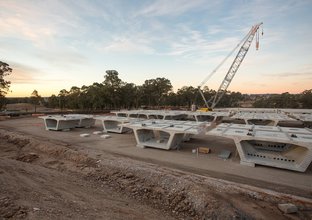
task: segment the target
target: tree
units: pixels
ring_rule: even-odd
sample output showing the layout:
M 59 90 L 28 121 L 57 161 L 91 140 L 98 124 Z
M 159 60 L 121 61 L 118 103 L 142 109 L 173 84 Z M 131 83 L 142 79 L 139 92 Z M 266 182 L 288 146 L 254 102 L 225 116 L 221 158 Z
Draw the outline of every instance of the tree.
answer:
M 81 109 L 86 109 L 90 110 L 92 109 L 92 105 L 90 101 L 90 99 L 88 95 L 88 93 L 90 86 L 87 86 L 83 85 L 80 90 L 79 107 Z
M 116 89 L 120 87 L 122 83 L 122 80 L 118 77 L 119 73 L 115 70 L 108 70 L 107 69 L 106 74 L 104 77 L 105 80 L 104 80 L 103 84 L 106 86 Z
M 9 90 L 10 84 L 11 82 L 4 79 L 4 77 L 10 75 L 12 72 L 12 68 L 9 67 L 9 64 L 5 63 L 1 61 L 0 62 L 0 110 L 2 109 L 5 104 L 5 96 Z
M 168 94 L 172 89 L 172 85 L 169 79 L 163 78 L 165 77 L 159 78 L 159 77 L 155 79 L 156 96 L 157 104 L 158 106 L 161 105 L 163 100 Z
M 191 86 L 183 86 L 180 90 L 179 88 L 177 92 L 178 102 L 179 100 L 178 105 L 183 106 L 187 106 L 189 109 L 194 102 L 195 102 L 196 96 L 199 90 Z
M 105 75 L 104 78 L 105 79 L 103 83 L 105 88 L 106 94 L 110 102 L 112 108 L 117 108 L 120 104 L 121 97 L 120 92 L 121 92 L 120 89 L 124 83 L 122 81 L 118 76 L 119 73 L 115 70 L 107 70 Z
M 53 94 L 52 96 L 48 98 L 47 107 L 53 108 L 57 108 L 59 105 L 59 98 Z
M 68 97 L 67 106 L 71 109 L 78 109 L 80 104 L 80 97 L 81 93 L 80 88 L 76 86 L 72 86 L 69 92 Z
M 162 102 L 163 100 L 169 93 L 172 89 L 171 81 L 165 78 L 155 78 L 157 79 L 152 79 L 146 80 L 142 86 L 143 96 L 143 104 L 150 106 L 155 106 L 155 105 L 159 106 Z
M 137 88 L 137 87 L 135 84 L 131 83 L 125 83 L 121 88 L 121 93 L 120 91 L 121 99 L 121 107 L 129 109 L 136 106 Z
M 68 92 L 66 89 L 62 89 L 59 93 L 58 95 L 59 101 L 59 107 L 61 110 L 66 107 L 66 100 L 69 93 Z
M 42 100 L 41 96 L 39 95 L 37 90 L 34 90 L 31 94 L 30 100 L 31 98 L 31 103 L 35 105 L 35 113 L 36 111 L 37 105 L 39 105 Z
M 303 109 L 304 108 L 312 108 L 312 89 L 308 90 L 305 90 L 305 91 L 301 93 L 301 97 L 300 101 L 301 101 Z
M 88 106 L 95 110 L 98 109 L 104 109 L 106 106 L 110 101 L 108 98 L 107 92 L 105 87 L 103 84 L 99 83 L 93 83 L 92 85 L 88 87 L 88 89 L 86 93 L 86 97 L 88 97 Z

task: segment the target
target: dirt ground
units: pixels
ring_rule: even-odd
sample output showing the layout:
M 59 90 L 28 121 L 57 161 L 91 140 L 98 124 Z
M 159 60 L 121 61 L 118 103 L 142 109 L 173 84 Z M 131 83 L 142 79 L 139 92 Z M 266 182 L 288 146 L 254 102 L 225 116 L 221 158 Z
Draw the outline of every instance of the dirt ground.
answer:
M 190 170 L 180 169 L 162 164 L 144 161 L 109 152 L 90 151 L 94 142 L 88 140 L 88 150 L 80 151 L 81 146 L 77 143 L 68 143 L 65 138 L 59 142 L 43 140 L 30 132 L 15 131 L 1 127 L 0 136 L 0 218 L 27 219 L 312 219 L 312 202 L 311 198 L 287 194 L 248 185 L 196 174 Z M 284 214 L 276 207 L 280 203 L 289 203 L 294 203 L 299 208 L 299 212 L 295 214 Z

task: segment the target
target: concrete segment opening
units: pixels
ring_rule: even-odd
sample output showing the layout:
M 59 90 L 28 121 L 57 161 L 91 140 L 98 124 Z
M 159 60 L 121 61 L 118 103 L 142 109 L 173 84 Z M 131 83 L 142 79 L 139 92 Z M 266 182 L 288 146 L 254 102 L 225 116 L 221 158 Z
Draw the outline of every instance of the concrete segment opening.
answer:
M 257 119 L 249 119 L 248 121 L 247 119 L 247 124 L 261 125 L 274 126 L 275 122 L 273 120 Z
M 241 146 L 247 160 L 252 160 L 257 164 L 262 164 L 266 162 L 274 162 L 282 165 L 284 162 L 287 167 L 292 166 L 294 168 L 303 162 L 304 158 L 308 155 L 308 149 L 304 147 L 293 144 L 274 142 L 265 141 L 249 140 L 241 141 Z
M 145 146 L 157 146 L 158 144 L 162 146 L 167 145 L 170 137 L 170 133 L 159 130 L 155 130 L 141 129 L 137 130 L 137 131 L 140 143 L 141 144 Z
M 105 130 L 113 132 L 113 131 L 118 132 L 120 132 L 121 128 L 121 122 L 109 120 L 106 120 L 102 123 L 104 123 L 104 126 Z
M 47 119 L 45 120 L 46 124 L 46 128 L 48 129 L 52 129 L 57 127 L 57 120 L 53 119 Z

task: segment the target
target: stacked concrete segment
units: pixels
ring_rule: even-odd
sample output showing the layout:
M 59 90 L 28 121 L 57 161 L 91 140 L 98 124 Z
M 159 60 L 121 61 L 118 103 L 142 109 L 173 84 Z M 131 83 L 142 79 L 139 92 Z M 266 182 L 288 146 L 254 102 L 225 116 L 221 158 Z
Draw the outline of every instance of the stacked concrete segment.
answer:
M 130 130 L 132 130 L 125 126 L 126 125 L 130 123 L 138 121 L 142 121 L 144 119 L 135 118 L 131 118 L 115 116 L 95 116 L 94 118 L 101 121 L 103 128 L 104 132 L 121 133 L 119 134 L 124 133 Z
M 150 119 L 177 120 L 181 120 L 186 119 L 187 115 L 187 111 L 175 111 L 155 110 L 124 110 L 126 111 L 121 111 L 111 112 L 113 113 L 117 116 L 119 117 L 136 118 Z
M 125 126 L 133 129 L 137 144 L 137 146 L 143 148 L 150 147 L 168 150 L 172 149 L 176 149 L 180 147 L 182 141 L 189 140 L 190 136 L 206 132 L 207 123 L 202 123 L 185 121 L 163 120 L 145 120 L 147 121 L 142 121 L 130 123 Z
M 305 127 L 312 128 L 312 113 L 293 113 L 289 115 L 297 119 L 298 120 L 302 121 Z
M 44 121 L 46 130 L 66 130 L 74 128 L 80 123 L 80 119 L 82 118 L 75 116 L 57 115 L 51 115 L 47 116 L 42 116 L 38 118 L 42 118 Z
M 223 137 L 232 138 L 234 141 L 241 160 L 241 164 L 245 165 L 254 166 L 258 164 L 303 172 L 304 172 L 312 161 L 312 130 L 305 128 L 292 128 L 268 126 L 245 125 L 233 124 L 220 124 L 219 126 L 207 132 L 207 135 L 221 136 Z
M 243 120 L 245 124 L 259 124 L 263 125 L 276 126 L 281 122 L 290 122 L 290 123 L 295 121 L 295 119 L 289 117 L 285 114 L 281 112 L 252 112 L 240 111 L 242 112 L 238 112 L 231 117 L 231 118 L 235 119 L 239 119 Z
M 127 111 L 119 111 L 113 112 L 116 116 L 121 117 L 133 118 L 137 118 L 161 120 L 188 120 L 200 122 L 206 121 L 211 122 L 215 121 L 224 117 L 229 117 L 231 113 L 227 112 L 198 112 L 182 111 L 178 111 L 156 110 L 129 110 L 131 111 L 125 110 Z
M 95 125 L 95 118 L 94 120 L 93 115 L 77 114 L 67 114 L 66 117 L 73 117 L 80 118 L 79 123 L 75 126 L 81 128 L 83 127 L 86 128 L 89 128 Z

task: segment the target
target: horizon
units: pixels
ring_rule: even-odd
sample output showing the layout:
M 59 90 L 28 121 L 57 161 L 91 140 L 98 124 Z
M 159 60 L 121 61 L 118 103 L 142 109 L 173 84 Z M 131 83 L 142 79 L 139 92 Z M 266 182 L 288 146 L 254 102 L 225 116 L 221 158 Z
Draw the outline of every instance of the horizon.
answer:
M 39 1 L 29 1 L 5 0 L 0 2 L 2 10 L 0 14 L 1 21 L 0 45 L 1 61 L 8 63 L 13 70 L 12 74 L 4 78 L 12 82 L 7 98 L 29 97 L 34 89 L 43 97 L 48 97 L 53 94 L 57 95 L 62 88 L 68 90 L 73 86 L 90 85 L 94 82 L 104 82 L 105 70 L 114 69 L 119 72 L 119 78 L 126 82 L 141 85 L 145 80 L 163 77 L 170 80 L 175 92 L 183 86 L 197 87 L 203 79 L 207 77 L 247 33 L 254 23 L 264 22 L 264 36 L 260 38 L 260 49 L 256 50 L 254 41 L 228 89 L 228 90 L 248 94 L 280 94 L 286 92 L 297 94 L 312 88 L 312 46 L 310 42 L 312 31 L 310 27 L 312 2 L 308 1 L 238 1 L 235 5 L 225 1 L 212 1 L 208 4 L 203 0 L 173 0 L 169 2 L 162 0 L 131 2 L 122 0 L 110 2 L 80 0 L 76 1 L 59 1 L 55 0 Z M 205 85 L 212 89 L 217 90 L 236 55 L 237 51 L 230 58 Z
M 280 95 L 284 93 L 287 93 L 289 92 L 284 92 L 282 93 L 240 93 L 243 95 Z M 7 96 L 5 97 L 9 99 L 12 98 L 29 98 L 32 96 L 30 95 L 28 96 Z M 42 98 L 48 98 L 52 96 L 53 95 L 58 96 L 57 94 L 53 94 L 50 96 L 42 96 L 39 94 Z M 296 93 L 289 93 L 290 94 L 294 95 L 298 95 L 305 91 L 304 89 L 302 92 Z M 239 92 L 237 91 L 229 91 L 232 92 Z M 174 91 L 175 93 L 177 92 L 175 91 Z

